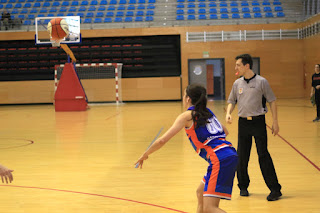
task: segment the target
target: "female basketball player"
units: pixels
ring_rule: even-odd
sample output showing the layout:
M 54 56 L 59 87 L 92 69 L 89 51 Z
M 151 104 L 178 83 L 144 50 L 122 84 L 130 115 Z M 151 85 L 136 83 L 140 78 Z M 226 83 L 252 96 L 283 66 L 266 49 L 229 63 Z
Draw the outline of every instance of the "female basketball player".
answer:
M 185 91 L 183 102 L 184 106 L 187 110 L 178 116 L 174 123 L 168 131 L 154 142 L 150 147 L 140 158 L 137 162 L 140 168 L 142 168 L 143 162 L 148 159 L 148 156 L 159 149 L 183 128 L 184 128 L 191 143 L 197 153 L 209 163 L 207 172 L 197 190 L 198 204 L 197 213 L 219 213 L 226 212 L 219 208 L 219 203 L 221 198 L 226 199 L 231 199 L 232 188 L 237 164 L 237 154 L 231 143 L 225 140 L 226 134 L 229 134 L 223 124 L 222 126 L 210 109 L 206 108 L 207 102 L 206 93 L 206 89 L 199 85 L 189 85 Z
M 13 170 L 11 170 L 0 164 L 0 174 L 2 181 L 2 183 L 6 182 L 7 184 L 9 180 L 10 184 L 13 180 L 13 178 L 12 174 Z
M 312 83 L 311 92 L 310 96 L 313 97 L 311 96 L 315 95 L 315 100 L 317 112 L 317 117 L 312 121 L 315 122 L 319 122 L 320 120 L 320 64 L 316 64 L 315 67 L 315 72 L 312 76 Z

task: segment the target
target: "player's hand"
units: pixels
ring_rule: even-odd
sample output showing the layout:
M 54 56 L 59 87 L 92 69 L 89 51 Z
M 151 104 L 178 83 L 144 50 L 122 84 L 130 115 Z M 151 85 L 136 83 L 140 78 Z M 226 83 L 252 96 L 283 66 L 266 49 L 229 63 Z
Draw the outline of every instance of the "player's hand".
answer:
M 232 122 L 232 118 L 231 114 L 227 114 L 226 117 L 226 122 L 229 124 L 233 123 Z
M 317 84 L 316 89 L 320 89 L 320 85 L 318 85 Z
M 0 174 L 2 181 L 3 184 L 5 181 L 7 184 L 9 180 L 10 184 L 13 180 L 12 172 L 14 171 L 7 168 L 4 166 L 0 165 Z
M 272 127 L 272 133 L 275 137 L 278 133 L 279 131 L 279 126 L 277 121 L 274 121 Z
M 135 164 L 136 166 L 138 163 L 138 167 L 136 167 L 142 169 L 143 163 L 144 161 L 148 159 L 148 155 L 143 154 Z

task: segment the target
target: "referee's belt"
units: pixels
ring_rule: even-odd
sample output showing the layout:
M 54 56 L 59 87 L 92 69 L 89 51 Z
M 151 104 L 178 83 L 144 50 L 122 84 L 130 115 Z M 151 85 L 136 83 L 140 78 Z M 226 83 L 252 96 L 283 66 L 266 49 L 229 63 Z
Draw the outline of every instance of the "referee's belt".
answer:
M 252 120 L 260 119 L 265 117 L 264 113 L 263 115 L 254 116 L 242 117 L 240 116 L 241 119 Z

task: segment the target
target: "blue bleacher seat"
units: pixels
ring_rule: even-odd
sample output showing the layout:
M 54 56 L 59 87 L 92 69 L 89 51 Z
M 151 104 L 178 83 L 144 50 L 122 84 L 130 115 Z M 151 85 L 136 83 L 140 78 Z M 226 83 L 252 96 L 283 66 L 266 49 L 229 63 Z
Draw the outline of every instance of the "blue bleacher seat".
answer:
M 98 1 L 96 0 L 92 0 L 90 3 L 90 5 L 98 5 Z
M 138 5 L 137 9 L 140 10 L 144 10 L 145 8 L 145 6 L 141 4 L 142 5 Z
M 96 9 L 96 7 L 94 6 L 90 6 L 88 9 L 88 11 L 95 11 Z
M 193 9 L 188 9 L 187 13 L 190 14 L 195 14 L 195 10 Z
M 39 13 L 47 13 L 47 11 L 48 13 L 47 8 L 41 8 Z
M 187 2 L 195 2 L 195 0 L 187 0 Z
M 34 8 L 33 7 L 30 11 L 30 13 L 38 13 L 38 9 Z
M 188 15 L 187 19 L 190 20 L 195 20 L 195 15 Z
M 27 2 L 34 2 L 36 0 L 27 0 Z
M 143 21 L 143 17 L 135 17 L 135 21 L 138 22 L 139 22 Z
M 262 18 L 262 15 L 259 11 L 258 13 L 254 13 L 254 18 Z
M 136 0 L 129 0 L 129 4 L 136 4 Z
M 17 1 L 15 0 L 9 0 L 9 3 L 15 3 Z
M 151 3 L 156 3 L 156 0 L 148 0 L 149 5 Z
M 147 2 L 144 0 L 138 0 L 138 3 L 141 4 L 145 4 Z
M 45 26 L 46 25 L 51 21 L 47 19 L 45 20 L 44 21 Z
M 212 2 L 210 2 L 209 5 L 209 7 L 217 7 L 216 3 Z
M 200 8 L 206 7 L 206 4 L 204 3 L 199 3 L 198 6 Z
M 27 0 L 19 0 L 18 2 L 22 3 L 26 1 Z
M 242 8 L 242 13 L 250 13 L 250 9 L 251 8 L 246 7 Z
M 84 23 L 92 23 L 92 19 L 90 18 L 85 18 Z
M 5 6 L 6 9 L 10 9 L 13 8 L 13 4 L 9 3 Z
M 87 6 L 88 5 L 88 1 L 82 1 L 80 5 L 83 6 Z
M 87 12 L 86 15 L 86 17 L 90 18 L 94 17 L 94 13 L 92 12 Z
M 72 1 L 71 4 L 71 6 L 79 6 L 79 2 L 77 1 Z
M 126 0 L 120 0 L 119 3 L 120 4 L 127 4 Z
M 98 11 L 105 11 L 106 10 L 105 6 L 99 6 Z
M 239 12 L 238 8 L 231 8 L 231 13 L 239 13 Z
M 200 14 L 198 18 L 200 20 L 206 20 L 207 19 L 206 15 L 202 14 Z
M 96 17 L 104 17 L 104 13 L 102 12 L 97 12 L 96 15 Z
M 100 5 L 107 5 L 107 0 L 101 0 L 100 3 Z
M 149 4 L 147 7 L 147 9 L 155 9 L 155 5 L 153 4 Z
M 60 6 L 60 2 L 56 1 L 52 3 L 52 6 L 56 7 Z
M 57 8 L 53 7 L 51 8 L 50 8 L 49 12 L 52 13 L 53 13 L 57 12 Z
M 191 8 L 195 8 L 195 4 L 193 3 L 188 3 L 188 6 L 186 7 Z
M 220 8 L 220 13 L 228 13 L 228 9 L 226 8 Z
M 177 8 L 184 8 L 185 7 L 184 4 L 177 4 Z
M 125 10 L 127 8 L 123 5 L 119 5 L 117 9 L 118 10 Z
M 277 1 L 275 1 L 274 0 L 273 5 L 281 5 L 281 2 Z
M 21 14 L 27 14 L 28 13 L 28 9 L 25 8 L 21 10 L 20 13 Z
M 62 6 L 69 6 L 69 1 L 63 1 L 61 5 Z
M 18 18 L 23 19 L 25 19 L 25 15 L 18 15 Z
M 272 12 L 272 11 L 271 7 L 264 7 L 264 12 Z
M 260 3 L 257 1 L 252 1 L 252 6 L 260 6 Z
M 266 1 L 263 1 L 262 4 L 263 5 L 265 6 L 270 5 L 270 2 Z
M 64 13 L 59 13 L 55 16 L 64 16 Z
M 243 16 L 243 18 L 251 18 L 251 14 L 249 13 L 244 13 Z
M 185 2 L 185 0 L 177 0 L 178 3 Z
M 108 17 L 113 17 L 114 16 L 114 12 L 107 12 L 106 15 Z
M 132 17 L 126 17 L 124 21 L 127 22 L 132 22 L 133 21 Z
M 146 16 L 145 21 L 153 21 L 153 19 L 154 21 L 153 16 Z
M 285 17 L 285 14 L 282 12 L 277 12 L 277 17 Z
M 35 3 L 34 3 L 33 7 L 41 7 L 41 3 L 37 2 Z
M 127 10 L 135 10 L 135 6 L 133 5 L 129 5 L 127 8 Z
M 38 14 L 37 17 L 45 17 L 44 14 Z
M 114 20 L 114 22 L 122 22 L 122 17 L 116 17 Z
M 112 6 L 109 6 L 107 10 L 110 11 L 114 11 L 115 10 L 115 6 L 111 5 Z
M 255 12 L 261 12 L 261 11 L 260 7 L 253 7 L 252 11 Z
M 67 10 L 67 8 L 65 7 L 61 7 L 59 10 L 59 12 L 66 12 Z
M 198 14 L 205 14 L 206 12 L 206 10 L 202 8 L 203 9 L 199 9 L 198 12 Z
M 51 5 L 51 3 L 49 2 L 44 2 L 43 5 L 43 7 L 50 7 Z
M 23 23 L 23 25 L 31 25 L 31 20 L 25 20 Z
M 133 11 L 127 11 L 126 14 L 126 16 L 134 16 L 134 15 Z
M 278 12 L 283 11 L 283 8 L 281 6 L 277 6 L 273 9 L 276 11 L 280 11 Z
M 117 17 L 123 17 L 124 15 L 125 14 L 121 11 L 118 11 L 116 14 Z
M 104 23 L 111 23 L 112 22 L 112 18 L 107 17 L 107 18 L 104 19 Z
M 16 9 L 13 9 L 11 12 L 11 14 L 18 14 L 20 12 Z
M 22 4 L 20 3 L 16 3 L 18 4 L 15 4 L 14 8 L 21 8 L 22 6 Z
M 242 1 L 241 4 L 241 6 L 249 6 L 248 2 L 246 1 Z
M 220 7 L 228 7 L 228 4 L 223 2 L 221 4 L 220 2 Z
M 265 17 L 270 18 L 274 17 L 273 14 L 274 13 L 268 12 L 266 14 L 265 12 Z
M 210 8 L 209 11 L 209 13 L 217 13 L 217 9 L 215 8 Z
M 68 10 L 68 12 L 76 12 L 77 10 L 77 8 L 75 7 L 70 7 Z
M 109 4 L 114 5 L 118 4 L 117 3 L 117 0 L 110 0 Z
M 78 11 L 77 16 L 80 16 L 82 19 L 84 17 L 84 13 L 80 12 L 79 13 Z
M 230 3 L 230 6 L 233 7 L 238 7 L 238 3 L 234 1 Z
M 218 18 L 217 14 L 210 14 L 210 19 L 218 19 Z
M 67 13 L 67 16 L 74 16 L 74 13 Z
M 136 14 L 136 16 L 144 16 L 144 11 L 137 11 Z M 178 13 L 177 12 L 177 14 L 178 14 Z M 183 13 L 182 12 L 182 14 L 183 14 Z
M 184 20 L 184 16 L 182 15 L 177 15 L 176 18 L 176 20 Z
M 80 6 L 78 10 L 80 12 L 86 11 L 87 10 L 85 6 Z
M 239 17 L 241 16 L 237 13 L 233 13 L 235 14 L 232 14 L 232 18 L 235 19 L 241 18 Z
M 229 17 L 229 15 L 227 14 L 221 14 L 220 18 L 221 16 L 221 19 L 228 19 Z
M 154 15 L 154 11 L 152 10 L 148 10 L 147 12 L 146 10 L 146 15 L 149 16 L 150 16 Z
M 35 15 L 33 14 L 29 14 L 27 18 L 30 19 L 35 19 Z
M 100 18 L 95 18 L 94 21 L 94 23 L 102 23 L 102 19 Z

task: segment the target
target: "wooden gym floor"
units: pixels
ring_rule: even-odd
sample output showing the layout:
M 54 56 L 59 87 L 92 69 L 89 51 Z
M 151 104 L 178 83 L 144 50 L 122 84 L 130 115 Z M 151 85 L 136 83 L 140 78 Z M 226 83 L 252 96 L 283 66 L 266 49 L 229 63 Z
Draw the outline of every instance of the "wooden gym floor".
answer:
M 92 105 L 90 110 L 83 112 L 54 112 L 54 105 L 1 106 L 0 111 L 0 151 L 1 155 L 0 163 L 14 170 L 14 183 L 0 185 L 1 212 L 6 213 L 130 213 L 196 212 L 196 189 L 206 171 L 207 163 L 195 154 L 183 130 L 159 151 L 149 157 L 142 170 L 134 168 L 134 163 L 162 128 L 166 131 L 179 113 L 183 111 L 181 102 L 150 102 L 148 103 L 127 103 L 118 107 L 114 105 Z M 283 198 L 275 202 L 269 202 L 265 199 L 269 192 L 263 180 L 259 167 L 255 146 L 253 146 L 249 168 L 251 183 L 249 189 L 251 197 L 240 197 L 235 178 L 232 201 L 221 200 L 221 207 L 230 213 L 320 213 L 320 154 L 320 123 L 313 123 L 316 109 L 311 107 L 308 100 L 298 99 L 280 99 L 278 105 L 280 136 L 273 137 L 268 129 L 269 150 L 273 159 L 280 183 L 283 188 Z M 208 105 L 224 124 L 226 101 L 213 101 Z M 234 111 L 234 123 L 226 126 L 231 134 L 227 138 L 237 147 L 237 117 Z M 271 111 L 267 116 L 267 125 L 272 126 Z

